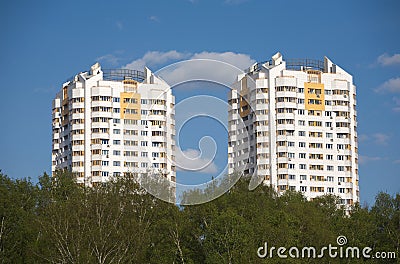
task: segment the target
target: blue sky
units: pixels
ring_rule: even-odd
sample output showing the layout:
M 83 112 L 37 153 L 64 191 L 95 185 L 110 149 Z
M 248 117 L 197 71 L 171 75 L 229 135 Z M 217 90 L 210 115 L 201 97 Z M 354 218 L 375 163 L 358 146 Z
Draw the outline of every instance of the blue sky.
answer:
M 0 168 L 12 178 L 30 177 L 34 179 L 45 171 L 50 172 L 51 154 L 51 101 L 63 81 L 78 72 L 87 70 L 94 62 L 99 61 L 107 68 L 146 64 L 155 71 L 171 62 L 206 54 L 216 56 L 229 52 L 228 57 L 252 61 L 264 61 L 279 50 L 285 58 L 306 58 L 322 59 L 325 55 L 354 76 L 354 81 L 358 88 L 358 107 L 359 147 L 361 159 L 360 170 L 361 201 L 372 204 L 377 191 L 400 192 L 400 142 L 399 137 L 400 133 L 400 22 L 398 14 L 400 3 L 396 1 L 282 1 L 228 0 L 202 1 L 202 0 L 166 1 L 19 1 L 1 1 L 0 6 L 1 39 L 0 44 L 1 100 L 0 109 L 2 128 L 0 132 Z M 186 148 L 195 148 L 198 142 L 191 142 L 200 136 L 200 131 L 198 135 L 187 136 Z M 181 93 L 176 95 L 179 100 L 192 92 L 180 88 Z M 193 121 L 194 128 L 201 126 Z M 224 131 L 215 133 L 222 137 Z M 200 123 L 212 121 L 196 120 Z

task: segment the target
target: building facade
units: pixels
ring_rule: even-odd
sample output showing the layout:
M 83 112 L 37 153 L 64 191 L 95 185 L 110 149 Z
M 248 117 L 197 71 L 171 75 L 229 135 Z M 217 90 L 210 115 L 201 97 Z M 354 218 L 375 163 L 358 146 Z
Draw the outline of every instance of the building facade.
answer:
M 71 171 L 76 175 L 78 183 L 89 186 L 108 181 L 113 177 L 121 176 L 127 173 L 134 173 L 140 176 L 150 172 L 156 172 L 174 182 L 176 176 L 174 163 L 175 137 L 174 97 L 169 86 L 145 67 L 144 72 L 132 70 L 102 70 L 100 64 L 96 63 L 88 72 L 79 73 L 63 84 L 61 89 L 53 101 L 52 122 L 53 135 L 52 154 L 52 174 L 58 169 L 66 169 Z
M 255 64 L 243 74 L 238 76 L 229 95 L 229 128 L 228 159 L 229 173 L 244 169 L 245 174 L 261 177 L 264 183 L 272 186 L 280 193 L 289 190 L 301 191 L 309 199 L 326 194 L 339 195 L 341 204 L 349 206 L 355 202 L 359 202 L 356 91 L 352 76 L 325 57 L 323 61 L 304 59 L 284 60 L 281 54 L 277 52 L 270 61 Z

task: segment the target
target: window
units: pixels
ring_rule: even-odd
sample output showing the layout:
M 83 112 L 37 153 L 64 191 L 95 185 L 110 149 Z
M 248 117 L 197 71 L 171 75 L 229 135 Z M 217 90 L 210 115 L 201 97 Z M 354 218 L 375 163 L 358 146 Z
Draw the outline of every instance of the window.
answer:
M 334 167 L 330 165 L 328 165 L 327 168 L 328 171 L 333 171 L 334 169 Z
M 295 180 L 296 176 L 294 175 L 289 175 L 289 180 Z
M 148 111 L 146 110 L 141 110 L 141 114 L 143 115 L 147 115 Z
M 337 144 L 337 149 L 339 150 L 343 150 L 344 149 L 344 145 L 342 144 Z
M 120 161 L 113 161 L 113 166 L 120 166 Z
M 332 122 L 325 122 L 325 127 L 332 127 Z
M 304 88 L 298 88 L 298 93 L 304 93 Z
M 300 191 L 302 192 L 306 192 L 307 191 L 307 187 L 305 186 L 300 186 Z
M 148 152 L 141 152 L 141 157 L 148 157 Z
M 333 155 L 327 154 L 326 157 L 327 160 L 333 160 Z
M 113 113 L 120 113 L 120 108 L 113 108 Z
M 113 129 L 113 134 L 120 134 L 120 129 Z
M 102 166 L 109 166 L 109 161 L 102 161 Z
M 148 167 L 148 163 L 146 162 L 142 162 L 141 165 L 142 168 L 147 168 Z
M 306 136 L 306 135 L 305 131 L 298 131 L 299 136 Z
M 288 141 L 288 147 L 294 147 L 295 145 L 295 143 L 293 142 Z
M 300 115 L 304 115 L 305 113 L 304 109 L 298 109 L 298 114 Z
M 307 180 L 307 176 L 305 175 L 300 175 L 300 180 Z
M 334 188 L 332 187 L 328 187 L 327 190 L 328 193 L 333 193 L 334 192 Z
M 141 141 L 141 146 L 148 146 L 148 142 L 146 141 Z
M 122 154 L 121 153 L 119 150 L 114 150 L 113 152 L 113 156 L 114 155 L 118 156 Z
M 141 136 L 147 136 L 148 134 L 148 132 L 146 131 L 141 131 Z
M 118 119 L 114 118 L 113 121 L 114 124 L 119 124 L 120 123 L 120 119 Z
M 120 102 L 120 98 L 118 97 L 113 97 L 113 102 Z
M 344 155 L 338 155 L 337 158 L 337 160 L 344 160 Z
M 141 104 L 147 104 L 147 99 L 141 99 Z
M 298 104 L 304 104 L 304 99 L 300 99 L 299 97 L 298 102 Z
M 333 138 L 333 134 L 331 133 L 326 133 L 326 138 Z
M 102 172 L 102 176 L 105 177 L 109 176 L 109 172 L 103 171 Z
M 295 164 L 288 164 L 288 168 L 291 169 L 295 169 Z
M 338 166 L 338 171 L 344 171 L 344 166 Z
M 326 144 L 326 149 L 333 149 L 333 144 Z
M 298 120 L 298 125 L 303 126 L 305 126 L 305 120 Z
M 334 181 L 334 177 L 332 176 L 327 176 L 327 181 L 329 182 L 333 182 Z
M 121 141 L 119 140 L 113 140 L 113 144 L 116 145 L 120 145 L 121 143 Z
M 345 193 L 345 188 L 338 188 L 339 193 Z
M 306 169 L 306 164 L 301 164 L 299 165 L 300 169 Z
M 338 177 L 338 182 L 345 182 L 345 178 L 343 177 Z
M 306 153 L 299 153 L 299 158 L 304 159 L 306 158 Z
M 295 158 L 295 153 L 288 153 L 288 158 Z
M 299 142 L 299 147 L 304 148 L 306 147 L 306 143 L 304 142 Z

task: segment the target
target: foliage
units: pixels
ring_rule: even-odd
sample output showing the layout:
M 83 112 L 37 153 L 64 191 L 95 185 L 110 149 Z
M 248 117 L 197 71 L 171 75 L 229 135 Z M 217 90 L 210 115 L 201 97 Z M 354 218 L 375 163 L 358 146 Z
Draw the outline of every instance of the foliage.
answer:
M 345 235 L 350 246 L 371 247 L 375 251 L 395 251 L 399 257 L 400 233 L 400 194 L 393 197 L 385 193 L 378 193 L 374 207 L 370 209 L 355 205 L 350 215 L 346 215 L 343 209 L 337 206 L 337 196 L 324 196 L 308 202 L 300 193 L 289 191 L 279 197 L 271 188 L 262 185 L 251 191 L 248 190 L 249 181 L 241 178 L 228 192 L 211 202 L 188 206 L 178 206 L 156 199 L 145 191 L 133 177 L 127 177 L 91 188 L 82 187 L 75 183 L 73 174 L 61 170 L 53 179 L 46 174 L 40 177 L 38 185 L 33 184 L 29 179 L 13 180 L 0 172 L 0 263 L 207 263 L 281 263 L 282 259 L 276 257 L 271 259 L 262 259 L 257 256 L 257 249 L 268 242 L 269 247 L 313 246 L 319 248 L 331 244 L 336 245 L 336 236 Z M 339 263 L 343 262 L 360 263 L 365 259 L 301 259 L 289 258 L 284 262 L 295 263 Z M 187 197 L 200 194 L 196 193 L 186 193 Z M 385 263 L 396 263 L 397 259 L 389 260 Z M 372 263 L 382 263 L 376 259 L 368 261 Z M 210 186 L 210 188 L 221 188 L 221 186 Z M 212 190 L 202 190 L 206 193 Z

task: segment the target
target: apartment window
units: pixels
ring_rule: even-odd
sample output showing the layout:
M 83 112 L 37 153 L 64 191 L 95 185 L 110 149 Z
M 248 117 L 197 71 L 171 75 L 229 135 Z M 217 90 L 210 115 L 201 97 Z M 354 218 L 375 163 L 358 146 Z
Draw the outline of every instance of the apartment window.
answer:
M 148 163 L 146 162 L 142 162 L 141 165 L 142 168 L 147 168 L 148 167 Z
M 288 141 L 288 147 L 294 147 L 295 145 L 295 143 L 293 142 Z
M 148 134 L 148 132 L 146 131 L 141 131 L 141 136 L 147 136 Z
M 326 144 L 326 149 L 333 149 L 333 144 Z
M 305 186 L 300 186 L 300 191 L 302 192 L 306 192 L 307 191 L 307 187 Z
M 332 187 L 328 187 L 327 190 L 328 193 L 333 193 L 334 192 L 334 188 Z
M 344 166 L 338 166 L 338 171 L 344 171 Z
M 333 171 L 334 169 L 334 167 L 330 165 L 328 165 L 327 168 L 328 171 Z
M 120 134 L 120 129 L 113 129 L 113 134 Z
M 289 175 L 289 180 L 295 180 L 296 176 L 294 175 Z
M 328 100 L 326 100 L 325 103 L 325 105 L 332 105 L 332 101 Z
M 109 172 L 103 171 L 102 172 L 102 176 L 104 177 L 108 177 L 109 176 Z
M 298 125 L 303 126 L 305 126 L 305 120 L 298 120 Z
M 113 108 L 113 113 L 120 113 L 120 108 Z
M 306 169 L 306 164 L 301 164 L 299 165 L 300 169 Z
M 303 109 L 298 109 L 298 114 L 301 115 L 305 115 L 305 110 Z
M 345 177 L 338 177 L 338 182 L 345 182 Z
M 304 88 L 298 88 L 298 93 L 304 93 Z
M 332 176 L 327 176 L 327 181 L 329 182 L 333 182 L 334 181 L 334 177 Z
M 299 147 L 304 148 L 306 147 L 306 143 L 304 142 L 299 142 Z
M 120 161 L 113 161 L 113 166 L 120 166 Z
M 295 169 L 295 164 L 288 164 L 288 168 L 291 169 Z
M 326 138 L 333 138 L 333 134 L 331 133 L 326 133 Z
M 339 150 L 343 150 L 344 149 L 344 145 L 342 144 L 337 144 L 337 149 Z
M 141 141 L 141 146 L 148 146 L 148 142 L 146 141 Z
M 113 140 L 113 144 L 116 145 L 120 145 L 121 143 L 121 141 L 119 140 Z
M 331 117 L 332 116 L 332 112 L 330 111 L 325 111 L 325 116 L 327 116 Z
M 113 102 L 120 102 L 120 98 L 118 97 L 113 97 Z
M 325 89 L 325 94 L 327 95 L 331 95 L 332 94 L 332 90 L 329 90 Z
M 301 136 L 306 136 L 306 132 L 304 131 L 298 131 L 298 135 Z
M 147 125 L 147 120 L 141 120 L 141 125 Z
M 148 111 L 146 110 L 141 110 L 141 114 L 143 115 L 147 115 Z
M 299 153 L 299 158 L 304 159 L 306 158 L 306 153 Z
M 109 161 L 102 161 L 102 166 L 109 166 Z
M 298 101 L 298 104 L 304 104 L 304 99 L 300 99 L 300 98 L 296 101 Z
M 325 127 L 332 127 L 332 122 L 325 122 Z
M 337 155 L 337 160 L 344 160 L 344 155 Z
M 141 157 L 148 157 L 148 152 L 141 152 Z
M 345 188 L 338 188 L 338 192 L 341 193 L 345 193 Z
M 160 168 L 159 163 L 153 163 L 153 168 L 159 168 L 159 166 Z
M 327 154 L 326 157 L 327 160 L 333 160 L 333 155 Z
M 120 119 L 115 119 L 114 117 L 113 122 L 115 124 L 119 124 L 120 123 Z
M 306 180 L 307 180 L 307 176 L 305 175 L 300 175 L 300 180 L 303 180 L 301 181 Z
M 113 156 L 114 155 L 118 156 L 122 154 L 121 153 L 119 150 L 114 150 L 113 152 Z
M 295 158 L 295 153 L 288 153 L 288 158 Z
M 107 139 L 101 139 L 101 144 L 108 144 L 109 142 L 109 140 Z

